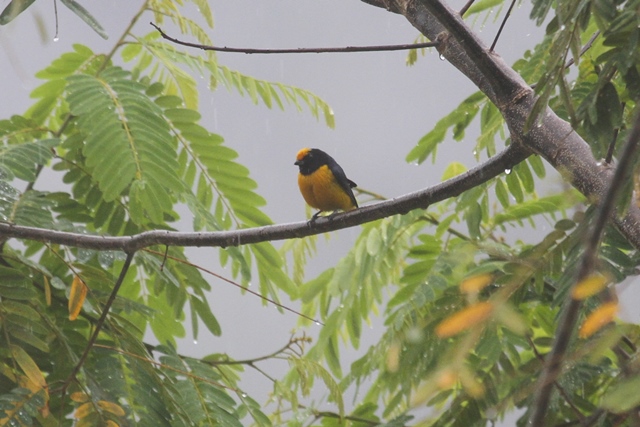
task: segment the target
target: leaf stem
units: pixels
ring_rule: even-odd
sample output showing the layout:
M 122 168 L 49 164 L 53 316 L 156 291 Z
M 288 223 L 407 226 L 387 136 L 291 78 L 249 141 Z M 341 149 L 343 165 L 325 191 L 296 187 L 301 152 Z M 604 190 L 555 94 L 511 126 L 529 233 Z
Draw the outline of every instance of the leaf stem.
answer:
M 65 394 L 71 382 L 75 379 L 77 374 L 86 360 L 91 349 L 95 343 L 105 321 L 109 311 L 114 301 L 127 273 L 133 259 L 135 252 L 128 252 L 127 257 L 124 263 L 119 276 L 109 297 L 103 308 L 102 314 L 95 325 L 95 328 L 87 344 L 83 353 L 78 362 L 70 374 L 62 387 L 62 394 Z

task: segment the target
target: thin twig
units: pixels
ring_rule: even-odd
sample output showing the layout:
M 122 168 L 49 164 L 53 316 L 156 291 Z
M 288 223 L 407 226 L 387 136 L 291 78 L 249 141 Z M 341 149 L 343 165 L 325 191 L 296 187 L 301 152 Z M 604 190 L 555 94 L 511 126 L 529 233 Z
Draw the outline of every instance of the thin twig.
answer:
M 447 227 L 447 232 L 461 239 L 466 241 L 470 241 L 472 239 L 471 238 L 456 230 L 450 227 Z M 433 225 L 438 226 L 442 223 L 433 216 L 434 215 L 427 214 L 421 217 L 423 219 Z
M 59 27 L 58 13 L 57 4 L 57 0 L 54 0 L 53 4 L 54 4 L 55 27 L 55 30 L 54 41 L 58 41 L 58 39 L 59 31 L 58 33 Z
M 611 142 L 610 142 L 606 156 L 604 160 L 606 164 L 611 164 L 611 161 L 612 162 L 618 135 L 619 133 L 619 129 L 617 126 L 614 130 Z
M 618 136 L 620 128 L 616 127 L 613 134 L 612 139 L 609 145 L 607 153 L 605 159 L 605 163 L 607 164 L 611 164 L 613 157 Z M 626 106 L 625 102 L 621 103 L 622 109 L 622 114 L 624 114 L 624 110 Z
M 212 366 L 225 365 L 251 365 L 258 362 L 266 360 L 271 359 L 283 353 L 288 350 L 292 350 L 295 354 L 295 350 L 291 349 L 295 345 L 299 345 L 300 341 L 308 342 L 310 339 L 304 335 L 299 338 L 292 336 L 286 344 L 279 349 L 269 354 L 250 359 L 238 360 L 224 360 L 204 361 L 202 362 Z
M 124 280 L 134 256 L 135 252 L 128 252 L 127 257 L 122 268 L 119 276 L 114 285 L 114 287 L 109 298 L 105 304 L 101 315 L 97 322 L 96 322 L 94 331 L 89 340 L 82 355 L 74 368 L 62 387 L 62 394 L 65 394 L 68 387 L 75 378 L 84 363 L 100 332 L 110 309 Z
M 369 195 L 376 200 L 380 200 L 383 201 L 389 199 L 377 193 L 367 190 L 359 188 L 355 188 L 355 191 L 359 194 L 364 194 Z M 467 241 L 471 239 L 467 236 L 448 226 L 447 230 L 449 233 Z M 441 222 L 437 220 L 433 215 L 428 214 L 422 217 L 422 218 L 433 225 L 439 226 Z
M 314 415 L 316 419 L 321 418 L 330 418 L 351 421 L 366 424 L 370 426 L 378 426 L 382 424 L 381 422 L 359 417 L 347 415 L 342 415 L 335 413 L 327 411 L 315 411 Z
M 578 419 L 580 424 L 584 424 L 586 420 L 585 416 L 582 413 L 575 405 L 570 398 L 568 394 L 560 384 L 555 380 L 554 385 L 570 407 L 572 408 Z M 527 339 L 537 359 L 544 363 L 544 357 L 539 352 L 533 341 L 529 336 Z
M 166 245 L 164 255 L 162 259 L 162 262 L 159 269 L 162 272 L 164 270 L 164 266 L 165 266 L 168 255 L 169 247 L 169 245 Z
M 579 52 L 579 57 L 583 56 L 591 47 L 596 39 L 600 34 L 599 30 L 595 32 L 594 33 L 589 40 L 581 49 L 580 54 Z M 567 68 L 574 64 L 575 60 L 572 56 L 567 62 L 563 68 Z
M 163 369 L 171 370 L 178 373 L 210 384 L 215 386 L 233 391 L 238 391 L 237 389 L 225 385 L 218 382 L 207 379 L 194 374 L 185 370 L 182 370 L 166 364 L 132 353 L 128 351 L 110 346 L 99 344 L 94 344 L 94 348 L 100 348 L 108 350 L 130 357 L 143 361 Z
M 325 324 L 316 319 L 310 317 L 286 306 L 276 301 L 262 295 L 244 286 L 214 272 L 185 260 L 165 254 L 164 257 L 191 267 L 198 269 L 221 280 L 239 288 L 276 306 L 313 322 L 318 325 L 323 326 Z M 162 253 L 150 249 L 146 249 L 147 252 L 162 256 Z
M 437 46 L 439 42 L 431 42 L 410 44 L 367 46 L 351 46 L 336 48 L 303 48 L 271 49 L 240 48 L 226 47 L 219 47 L 182 41 L 166 34 L 160 27 L 153 23 L 150 23 L 161 35 L 165 39 L 179 45 L 210 51 L 251 54 L 278 54 L 301 53 L 346 53 L 363 52 L 386 51 L 394 51 L 418 49 Z
M 499 38 L 507 21 L 516 2 L 516 0 L 512 0 L 512 1 L 502 22 L 491 46 L 489 50 L 491 52 L 493 52 Z
M 468 0 L 468 1 L 459 12 L 459 13 L 462 18 L 465 14 L 473 4 L 476 1 L 474 0 Z
M 605 193 L 598 206 L 592 230 L 587 235 L 585 241 L 585 249 L 574 285 L 581 282 L 590 275 L 597 260 L 597 252 L 604 229 L 614 211 L 618 197 L 623 187 L 623 183 L 628 175 L 640 141 L 640 113 L 636 118 L 627 142 L 621 154 L 619 163 Z M 529 425 L 533 427 L 543 427 L 552 391 L 552 387 L 560 373 L 562 366 L 578 317 L 582 301 L 569 297 L 561 317 L 552 348 L 546 359 L 539 381 Z

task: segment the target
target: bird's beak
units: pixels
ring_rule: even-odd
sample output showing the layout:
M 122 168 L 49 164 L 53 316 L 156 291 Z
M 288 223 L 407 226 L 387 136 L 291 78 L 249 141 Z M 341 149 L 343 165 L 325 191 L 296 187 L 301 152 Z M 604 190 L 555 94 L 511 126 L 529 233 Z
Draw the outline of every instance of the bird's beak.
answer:
M 294 162 L 294 165 L 298 165 L 298 167 L 301 163 L 301 161 L 297 160 L 299 161 Z

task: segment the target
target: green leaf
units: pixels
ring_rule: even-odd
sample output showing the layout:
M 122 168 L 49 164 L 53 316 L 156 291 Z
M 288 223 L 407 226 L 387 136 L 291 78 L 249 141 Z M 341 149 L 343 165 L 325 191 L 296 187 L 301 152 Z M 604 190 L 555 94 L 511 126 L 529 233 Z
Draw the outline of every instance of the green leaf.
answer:
M 535 183 L 533 177 L 529 168 L 526 162 L 522 162 L 513 167 L 513 172 L 516 173 L 519 179 L 522 184 L 524 191 L 529 194 L 533 193 L 535 189 Z
M 467 171 L 467 168 L 462 163 L 456 162 L 451 162 L 447 167 L 444 172 L 441 179 L 444 181 L 455 177 Z
M 8 174 L 8 180 L 11 180 L 14 176 L 22 180 L 29 182 L 33 181 L 36 177 L 37 165 L 44 165 L 51 159 L 53 154 L 52 149 L 60 143 L 60 139 L 49 139 L 35 142 L 31 142 L 15 145 L 7 145 L 0 148 L 0 170 Z
M 583 198 L 577 192 L 573 191 L 568 193 L 555 195 L 534 200 L 530 200 L 505 208 L 504 212 L 496 214 L 493 219 L 495 224 L 501 224 L 506 222 L 519 221 L 536 215 L 548 213 L 560 212 L 573 206 Z
M 467 224 L 469 232 L 472 238 L 476 239 L 480 238 L 481 234 L 480 229 L 480 225 L 482 221 L 482 210 L 480 204 L 474 202 L 469 208 L 465 214 L 465 217 Z
M 503 208 L 507 208 L 510 204 L 509 196 L 507 188 L 504 183 L 502 179 L 496 177 L 495 185 L 495 189 L 496 195 L 499 201 Z
M 36 0 L 11 0 L 0 15 L 0 25 L 5 25 L 13 20 L 17 16 L 33 4 Z
M 518 203 L 522 203 L 524 200 L 524 195 L 522 187 L 519 179 L 517 175 L 510 170 L 506 172 L 506 180 L 507 186 L 510 192 L 514 197 Z
M 0 283 L 0 296 L 10 299 L 23 300 L 28 300 L 35 297 L 37 294 L 29 279 L 19 271 L 11 268 L 0 266 L 0 276 L 2 280 Z
M 205 324 L 211 333 L 212 333 L 216 336 L 220 336 L 222 332 L 220 325 L 215 317 L 212 312 L 208 304 L 195 297 L 191 297 L 190 301 L 192 308 L 194 308 L 197 313 L 199 317 Z
M 135 219 L 138 224 L 145 222 L 145 215 L 157 223 L 162 222 L 163 214 L 171 212 L 173 204 L 172 194 L 183 190 L 183 185 L 177 174 L 178 166 L 174 140 L 161 109 L 144 94 L 146 86 L 130 80 L 128 73 L 117 67 L 109 67 L 98 78 L 86 75 L 69 76 L 69 102 L 71 111 L 77 118 L 78 127 L 87 135 L 83 151 L 92 175 L 98 183 L 105 201 L 114 200 L 135 182 L 131 189 L 131 202 L 137 212 Z
M 443 142 L 448 130 L 453 127 L 453 136 L 455 140 L 460 141 L 464 136 L 464 132 L 479 110 L 479 104 L 485 100 L 485 96 L 480 92 L 476 92 L 465 100 L 454 110 L 442 119 L 438 121 L 432 130 L 420 139 L 418 143 L 410 152 L 406 158 L 407 162 L 423 163 L 429 156 L 432 156 L 434 163 L 438 144 Z
M 477 140 L 477 144 L 475 149 L 476 157 L 478 157 L 481 151 L 485 150 L 490 157 L 496 154 L 496 144 L 495 140 L 497 134 L 503 131 L 504 125 L 504 119 L 497 108 L 493 103 L 487 102 L 482 109 L 481 113 L 480 128 L 481 133 Z
M 640 404 L 640 393 L 637 392 L 640 390 L 640 377 L 636 376 L 631 378 L 622 380 L 611 386 L 605 393 L 601 402 L 601 407 L 615 413 L 623 413 L 631 410 L 639 404 Z
M 481 0 L 471 5 L 467 11 L 465 15 L 466 16 L 479 13 L 483 11 L 494 7 L 503 3 L 499 0 Z
M 253 191 L 258 185 L 249 176 L 249 169 L 235 161 L 238 156 L 237 152 L 223 144 L 224 140 L 221 136 L 209 132 L 196 122 L 199 118 L 199 114 L 185 109 L 168 109 L 167 116 L 171 122 L 189 144 L 189 152 L 196 166 L 200 171 L 199 183 L 197 188 L 199 200 L 203 207 L 209 209 L 212 199 L 212 189 L 217 196 L 223 198 L 227 207 L 221 214 L 229 214 L 235 217 L 236 221 L 248 226 L 258 226 L 273 223 L 260 208 L 266 204 L 265 200 Z M 219 224 L 223 222 L 221 216 L 215 215 Z
M 89 25 L 94 31 L 104 39 L 108 39 L 108 35 L 104 29 L 94 17 L 83 7 L 74 0 L 60 0 L 62 4 L 66 6 L 74 13 Z
M 345 412 L 344 403 L 341 390 L 339 385 L 328 371 L 319 364 L 311 360 L 299 358 L 290 358 L 289 360 L 297 370 L 302 378 L 306 379 L 308 377 L 318 377 L 322 380 L 329 391 L 330 400 L 338 405 L 338 413 L 341 418 L 344 417 Z
M 531 155 L 533 156 L 529 156 L 527 160 L 538 178 L 544 178 L 546 175 L 545 168 L 541 158 L 539 155 Z

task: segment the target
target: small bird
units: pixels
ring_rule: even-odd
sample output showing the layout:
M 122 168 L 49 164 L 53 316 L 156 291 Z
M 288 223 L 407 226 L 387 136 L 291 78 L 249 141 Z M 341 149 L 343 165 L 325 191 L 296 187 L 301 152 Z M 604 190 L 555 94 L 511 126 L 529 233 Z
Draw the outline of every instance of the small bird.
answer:
M 331 156 L 319 149 L 303 148 L 297 154 L 295 165 L 299 166 L 298 183 L 302 195 L 308 205 L 319 210 L 312 216 L 311 221 L 315 220 L 321 212 L 340 210 L 349 211 L 359 207 L 351 188 L 358 186 L 354 182 L 348 179 L 343 170 Z

